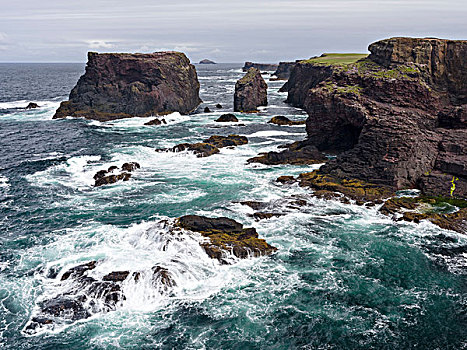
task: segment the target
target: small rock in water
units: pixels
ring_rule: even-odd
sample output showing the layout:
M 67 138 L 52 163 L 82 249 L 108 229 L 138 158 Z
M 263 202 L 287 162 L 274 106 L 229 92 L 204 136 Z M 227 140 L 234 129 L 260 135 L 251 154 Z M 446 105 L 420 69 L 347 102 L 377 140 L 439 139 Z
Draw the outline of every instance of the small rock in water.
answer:
M 204 113 L 210 113 L 211 111 L 209 107 L 205 107 L 204 109 Z
M 166 120 L 164 118 L 160 119 L 156 118 L 157 119 L 154 119 L 148 122 L 144 123 L 144 125 L 149 125 L 147 126 L 156 125 L 167 124 Z
M 220 104 L 216 104 L 216 108 L 218 109 L 222 109 L 224 107 Z
M 124 163 L 122 166 L 122 171 L 132 172 L 133 171 L 140 168 L 140 167 L 139 163 L 135 162 L 131 162 L 127 163 Z
M 271 119 L 271 120 L 267 122 L 270 123 L 282 126 L 285 125 L 303 125 L 307 122 L 305 120 L 301 121 L 293 121 L 288 118 L 284 116 L 276 116 L 272 118 Z
M 107 281 L 118 282 L 124 281 L 128 276 L 129 275 L 129 271 L 115 271 L 117 272 L 112 272 L 108 274 L 103 277 L 103 281 Z
M 33 102 L 31 102 L 24 108 L 27 109 L 31 109 L 38 108 L 41 107 L 37 104 Z
M 237 117 L 233 114 L 225 114 L 221 116 L 215 121 L 218 122 L 238 122 L 238 121 Z
M 97 187 L 108 184 L 112 184 L 121 180 L 123 181 L 127 181 L 133 176 L 129 173 L 141 168 L 140 167 L 139 163 L 135 162 L 129 162 L 123 164 L 121 168 L 122 172 L 118 174 L 111 174 L 115 171 L 119 169 L 117 166 L 112 166 L 107 169 L 109 170 L 101 170 L 96 173 L 93 178 L 94 178 L 95 182 L 94 186 Z

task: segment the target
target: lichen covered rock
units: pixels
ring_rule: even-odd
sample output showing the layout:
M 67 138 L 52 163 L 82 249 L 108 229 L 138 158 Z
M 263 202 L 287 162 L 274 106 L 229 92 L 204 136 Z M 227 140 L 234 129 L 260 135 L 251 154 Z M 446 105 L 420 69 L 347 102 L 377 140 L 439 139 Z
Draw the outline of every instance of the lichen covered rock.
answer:
M 198 232 L 204 237 L 209 238 L 209 242 L 201 243 L 208 256 L 225 263 L 226 252 L 230 252 L 235 256 L 240 258 L 254 257 L 271 254 L 278 249 L 270 245 L 263 239 L 258 238 L 258 234 L 254 228 L 244 228 L 242 224 L 228 218 L 223 217 L 219 218 L 211 218 L 195 215 L 188 215 L 179 218 L 177 223 L 179 227 L 191 231 Z

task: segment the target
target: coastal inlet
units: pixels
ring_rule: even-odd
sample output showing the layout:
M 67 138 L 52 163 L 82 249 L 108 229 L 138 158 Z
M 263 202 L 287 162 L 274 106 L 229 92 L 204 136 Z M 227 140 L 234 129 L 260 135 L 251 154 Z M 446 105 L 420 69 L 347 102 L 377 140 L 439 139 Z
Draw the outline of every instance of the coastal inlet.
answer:
M 284 151 L 279 146 L 305 140 L 307 113 L 284 102 L 288 94 L 279 91 L 285 81 L 270 80 L 270 73 L 262 75 L 267 83 L 268 105 L 258 107 L 258 113 L 232 112 L 235 83 L 245 75 L 240 64 L 196 65 L 202 102 L 191 116 L 177 113 L 162 115 L 160 125 L 145 125 L 150 119 L 137 117 L 106 121 L 77 118 L 51 119 L 85 70 L 82 64 L 62 64 L 28 67 L 0 63 L 0 74 L 11 87 L 0 89 L 0 233 L 0 344 L 3 349 L 105 349 L 109 348 L 180 349 L 334 348 L 338 349 L 381 348 L 461 349 L 467 345 L 466 293 L 465 289 L 467 237 L 424 220 L 419 223 L 395 220 L 379 211 L 383 204 L 368 206 L 311 196 L 313 189 L 276 181 L 280 176 L 298 177 L 319 168 L 322 164 L 273 164 L 278 157 L 266 155 L 264 163 L 247 161 L 260 155 Z M 271 247 L 266 255 L 246 257 L 233 254 L 212 258 L 206 252 L 207 237 L 176 220 L 189 215 L 227 218 L 234 237 L 256 238 L 254 232 Z M 218 148 L 218 152 L 202 158 L 191 150 L 171 151 L 176 145 L 204 143 L 214 135 L 247 137 L 248 142 Z M 131 178 L 96 187 L 95 175 L 104 169 L 106 177 L 127 172 Z M 306 146 L 302 154 L 315 154 L 315 148 Z M 24 110 L 31 100 L 40 107 Z M 215 121 L 227 113 L 237 118 L 225 117 L 226 122 Z M 45 79 L 39 72 L 49 72 Z M 456 210 L 446 205 L 445 211 Z M 41 82 L 41 90 L 33 82 Z

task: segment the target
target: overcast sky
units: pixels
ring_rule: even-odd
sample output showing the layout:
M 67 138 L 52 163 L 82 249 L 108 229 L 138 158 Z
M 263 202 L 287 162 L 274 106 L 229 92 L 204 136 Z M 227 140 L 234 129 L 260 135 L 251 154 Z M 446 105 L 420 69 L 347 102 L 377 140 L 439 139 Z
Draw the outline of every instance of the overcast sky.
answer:
M 297 0 L 291 1 L 269 0 L 237 0 L 233 1 L 211 0 L 81 0 L 77 1 L 41 0 L 0 0 L 0 62 L 86 62 L 86 51 L 111 52 L 151 52 L 163 50 L 176 50 L 185 52 L 194 63 L 206 57 L 220 62 L 242 62 L 246 60 L 273 62 L 309 57 L 325 52 L 366 52 L 368 44 L 379 39 L 395 36 L 439 37 L 457 39 L 467 39 L 467 0 Z

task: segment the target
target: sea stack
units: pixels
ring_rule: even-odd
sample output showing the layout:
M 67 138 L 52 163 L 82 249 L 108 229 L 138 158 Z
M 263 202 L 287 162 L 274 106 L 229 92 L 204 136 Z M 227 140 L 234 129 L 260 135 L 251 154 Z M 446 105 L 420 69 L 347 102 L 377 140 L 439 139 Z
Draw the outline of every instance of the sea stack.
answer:
M 338 153 L 337 158 L 330 161 L 321 168 L 320 172 L 338 179 L 357 179 L 398 189 L 417 188 L 427 195 L 467 199 L 467 40 L 453 40 L 401 38 L 390 38 L 369 45 L 370 56 L 366 58 L 353 54 L 340 54 L 326 55 L 297 63 L 292 70 L 287 86 L 289 103 L 304 108 L 309 114 L 306 127 L 309 142 L 321 151 Z
M 239 80 L 237 82 L 235 86 L 234 103 L 234 111 L 239 112 L 257 112 L 257 106 L 267 106 L 267 85 L 261 75 L 261 72 L 255 68 L 250 68 L 245 76 Z
M 105 121 L 133 117 L 146 117 L 174 112 L 185 114 L 192 112 L 200 103 L 199 92 L 199 84 L 195 68 L 184 54 L 179 52 L 157 52 L 149 54 L 111 53 L 100 54 L 89 51 L 86 71 L 71 92 L 68 101 L 62 102 L 55 114 L 54 119 L 70 116 Z

